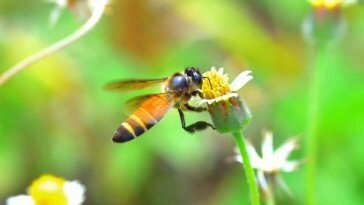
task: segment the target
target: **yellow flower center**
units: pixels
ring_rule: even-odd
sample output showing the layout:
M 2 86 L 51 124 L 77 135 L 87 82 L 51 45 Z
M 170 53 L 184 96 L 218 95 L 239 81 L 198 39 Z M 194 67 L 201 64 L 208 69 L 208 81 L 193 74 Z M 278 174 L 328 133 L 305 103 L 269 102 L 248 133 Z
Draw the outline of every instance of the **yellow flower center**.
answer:
M 231 92 L 229 83 L 228 82 L 229 78 L 225 75 L 222 75 L 216 71 L 208 71 L 203 74 L 204 75 L 202 76 L 207 77 L 203 79 L 202 90 L 206 99 L 214 99 L 221 96 L 225 95 Z
M 311 6 L 318 8 L 316 7 L 321 7 L 329 9 L 333 9 L 334 8 L 342 5 L 343 4 L 343 0 L 309 0 L 309 2 L 313 5 Z
M 65 194 L 63 190 L 63 188 L 65 181 L 63 178 L 60 178 L 49 175 L 43 175 L 43 176 L 33 182 L 29 188 L 29 193 L 34 200 L 35 201 L 35 205 L 67 205 L 67 199 Z

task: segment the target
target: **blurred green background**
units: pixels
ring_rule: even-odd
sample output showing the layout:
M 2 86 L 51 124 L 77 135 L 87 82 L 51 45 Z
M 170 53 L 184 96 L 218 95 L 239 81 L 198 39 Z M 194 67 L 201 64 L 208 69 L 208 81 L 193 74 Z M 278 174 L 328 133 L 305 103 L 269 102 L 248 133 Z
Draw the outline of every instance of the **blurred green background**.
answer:
M 188 204 L 248 204 L 249 198 L 245 175 L 239 164 L 226 162 L 226 158 L 233 156 L 234 142 L 232 136 L 219 134 L 210 130 L 192 135 L 182 131 L 177 111 L 173 110 L 156 126 L 137 140 L 124 144 L 112 143 L 111 138 L 114 131 L 126 116 L 122 112 L 123 104 L 126 100 L 142 93 L 158 92 L 159 88 L 131 93 L 112 93 L 102 90 L 103 85 L 116 79 L 165 77 L 188 66 L 197 66 L 203 71 L 209 70 L 212 66 L 223 67 L 232 78 L 245 69 L 253 70 L 254 79 L 239 92 L 252 109 L 253 121 L 246 131 L 246 136 L 259 150 L 263 129 L 270 129 L 275 133 L 274 143 L 276 148 L 291 136 L 298 135 L 302 147 L 292 155 L 292 159 L 306 158 L 304 152 L 308 85 L 315 59 L 315 52 L 311 45 L 304 41 L 301 29 L 302 22 L 312 10 L 306 1 L 232 0 L 228 1 L 208 0 L 137 0 L 115 0 L 110 4 L 106 13 L 95 29 L 80 41 L 56 54 L 43 60 L 16 76 L 0 88 L 0 205 L 9 196 L 23 194 L 32 180 L 45 173 L 58 175 L 70 180 L 77 179 L 87 186 L 86 204 L 131 204 L 135 205 Z M 364 170 L 364 108 L 364 25 L 364 8 L 358 5 L 345 9 L 347 32 L 329 53 L 329 69 L 321 93 L 321 117 L 319 125 L 317 180 L 316 199 L 319 204 L 364 204 Z M 20 60 L 69 34 L 82 24 L 71 12 L 65 10 L 55 28 L 48 27 L 48 18 L 53 5 L 40 0 L 0 0 L 0 71 L 3 72 Z M 292 191 L 293 198 L 277 189 L 277 204 L 305 204 L 305 186 L 304 167 L 296 171 L 282 176 Z M 187 113 L 187 123 L 202 119 L 209 120 L 209 115 Z

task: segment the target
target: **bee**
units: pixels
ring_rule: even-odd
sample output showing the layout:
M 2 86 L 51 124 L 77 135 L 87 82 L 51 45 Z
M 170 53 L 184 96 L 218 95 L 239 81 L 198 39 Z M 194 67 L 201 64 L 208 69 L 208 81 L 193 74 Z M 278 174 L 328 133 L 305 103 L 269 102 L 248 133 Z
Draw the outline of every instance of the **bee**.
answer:
M 193 67 L 187 67 L 184 71 L 184 73 L 176 73 L 166 78 L 150 80 L 124 80 L 111 83 L 105 86 L 106 89 L 111 90 L 128 91 L 141 89 L 153 86 L 162 85 L 163 89 L 162 93 L 151 94 L 139 96 L 132 99 L 127 102 L 127 107 L 136 107 L 132 113 L 114 132 L 112 140 L 120 143 L 132 140 L 141 135 L 151 128 L 165 116 L 173 107 L 177 109 L 180 117 L 182 128 L 188 132 L 193 133 L 197 131 L 201 131 L 209 127 L 215 129 L 213 125 L 207 122 L 199 121 L 187 126 L 186 125 L 185 119 L 183 111 L 189 111 L 202 112 L 207 109 L 203 107 L 195 107 L 188 104 L 188 102 L 192 97 L 197 95 L 201 98 L 203 98 L 203 94 L 201 90 L 203 79 L 204 78 L 198 69 Z

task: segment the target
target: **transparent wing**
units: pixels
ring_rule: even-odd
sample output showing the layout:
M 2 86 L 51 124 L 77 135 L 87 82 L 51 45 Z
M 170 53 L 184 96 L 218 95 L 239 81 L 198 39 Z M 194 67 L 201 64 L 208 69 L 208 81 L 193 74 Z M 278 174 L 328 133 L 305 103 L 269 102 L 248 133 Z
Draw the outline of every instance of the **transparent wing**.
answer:
M 124 111 L 128 114 L 129 114 L 138 109 L 141 108 L 145 109 L 149 111 L 154 111 L 158 112 L 158 110 L 163 110 L 171 108 L 175 104 L 174 100 L 173 93 L 168 92 L 166 93 L 148 94 L 146 95 L 138 96 L 127 101 L 126 102 L 124 106 Z
M 104 86 L 104 89 L 108 90 L 123 91 L 129 91 L 141 89 L 154 86 L 160 85 L 164 82 L 165 82 L 167 78 L 164 78 L 160 79 L 151 79 L 141 80 L 136 79 L 124 80 L 113 82 L 110 83 Z

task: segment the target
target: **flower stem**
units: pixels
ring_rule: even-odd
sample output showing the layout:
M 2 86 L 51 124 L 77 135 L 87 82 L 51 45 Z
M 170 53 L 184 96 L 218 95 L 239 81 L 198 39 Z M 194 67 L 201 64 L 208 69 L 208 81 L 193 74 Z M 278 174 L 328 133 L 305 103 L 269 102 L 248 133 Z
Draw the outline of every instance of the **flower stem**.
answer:
M 311 83 L 309 92 L 308 103 L 308 110 L 306 134 L 307 134 L 306 154 L 308 159 L 306 170 L 306 204 L 311 205 L 315 204 L 315 182 L 316 158 L 318 132 L 318 128 L 320 103 L 320 88 L 322 84 L 325 77 L 326 71 L 326 61 L 327 47 L 323 45 L 319 45 L 317 48 L 316 60 L 314 69 L 313 73 L 314 73 Z
M 244 136 L 243 134 L 239 132 L 234 132 L 236 133 L 233 133 L 236 143 L 238 147 L 244 163 L 242 165 L 245 170 L 247 178 L 248 185 L 250 190 L 250 196 L 252 204 L 253 205 L 259 205 L 260 203 L 259 196 L 259 192 L 256 181 L 254 171 L 252 168 L 249 156 L 246 145 Z
M 107 2 L 106 0 L 95 1 L 95 6 L 93 10 L 90 18 L 77 30 L 73 33 L 40 51 L 30 56 L 19 62 L 15 65 L 0 75 L 0 86 L 2 85 L 12 77 L 19 72 L 23 70 L 31 65 L 36 62 L 56 52 L 73 43 L 82 37 L 86 34 L 95 26 L 102 16 Z
M 273 190 L 269 185 L 268 192 L 265 194 L 267 194 L 266 203 L 268 205 L 275 205 L 275 199 Z

